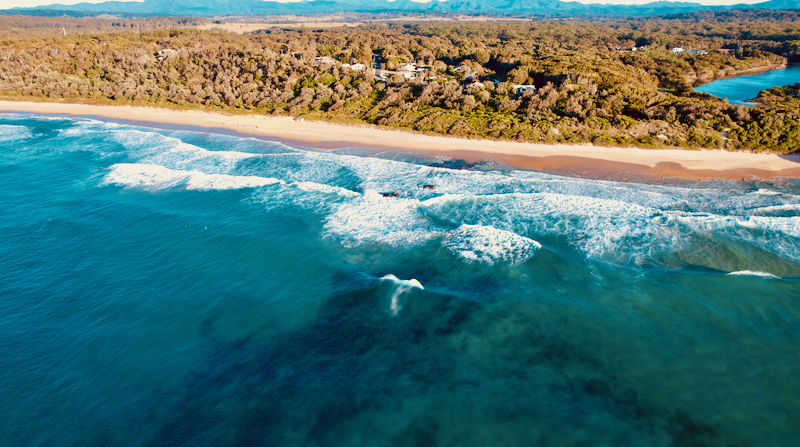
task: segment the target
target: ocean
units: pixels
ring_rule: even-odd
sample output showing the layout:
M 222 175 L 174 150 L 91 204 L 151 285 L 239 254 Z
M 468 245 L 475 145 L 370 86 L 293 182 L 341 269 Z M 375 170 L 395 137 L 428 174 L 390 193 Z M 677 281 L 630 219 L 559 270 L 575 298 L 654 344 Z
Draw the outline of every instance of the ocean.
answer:
M 89 118 L 0 114 L 0 445 L 15 446 L 796 446 L 800 433 L 800 184 L 796 180 L 616 182 L 569 177 L 399 151 L 352 148 L 322 151 L 265 140 L 182 129 L 159 129 Z

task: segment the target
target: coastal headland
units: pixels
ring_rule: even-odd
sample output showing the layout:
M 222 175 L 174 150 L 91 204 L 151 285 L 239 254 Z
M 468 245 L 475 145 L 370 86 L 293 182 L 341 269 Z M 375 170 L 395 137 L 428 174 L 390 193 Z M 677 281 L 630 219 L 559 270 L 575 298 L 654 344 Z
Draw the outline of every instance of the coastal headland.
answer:
M 673 177 L 693 180 L 767 178 L 800 178 L 800 156 L 714 150 L 649 149 L 561 144 L 556 145 L 481 139 L 470 139 L 428 135 L 404 131 L 389 130 L 371 126 L 336 124 L 299 118 L 252 115 L 237 115 L 200 111 L 128 106 L 117 106 L 11 101 L 0 101 L 0 111 L 9 112 L 87 116 L 130 121 L 144 125 L 151 123 L 204 128 L 210 131 L 231 131 L 242 134 L 278 139 L 308 147 L 327 149 L 358 147 L 397 149 L 461 158 L 470 161 L 496 161 L 523 168 L 591 177 L 624 179 L 638 176 Z

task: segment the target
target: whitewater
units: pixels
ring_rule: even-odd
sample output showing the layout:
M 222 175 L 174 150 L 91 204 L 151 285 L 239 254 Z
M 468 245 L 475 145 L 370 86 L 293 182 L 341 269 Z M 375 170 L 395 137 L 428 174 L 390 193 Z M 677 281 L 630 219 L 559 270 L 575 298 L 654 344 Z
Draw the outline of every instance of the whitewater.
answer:
M 800 183 L 795 180 L 612 182 L 521 170 L 489 161 L 478 164 L 409 152 L 349 148 L 325 151 L 260 139 L 201 132 L 189 128 L 158 129 L 87 118 L 0 114 L 0 381 L 6 417 L 0 420 L 0 445 L 442 445 L 656 445 L 794 445 L 800 434 Z

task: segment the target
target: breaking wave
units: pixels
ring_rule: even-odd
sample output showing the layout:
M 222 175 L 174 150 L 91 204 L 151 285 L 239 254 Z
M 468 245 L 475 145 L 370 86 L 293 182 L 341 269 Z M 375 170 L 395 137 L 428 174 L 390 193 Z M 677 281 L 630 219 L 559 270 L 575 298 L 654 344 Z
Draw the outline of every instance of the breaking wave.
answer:
M 565 244 L 593 259 L 633 266 L 679 268 L 687 262 L 730 271 L 758 270 L 746 262 L 752 251 L 800 263 L 800 197 L 768 189 L 753 191 L 699 184 L 677 187 L 576 179 L 534 172 L 489 170 L 485 171 L 455 170 L 400 161 L 299 149 L 270 143 L 269 151 L 252 146 L 266 143 L 227 137 L 216 142 L 238 150 L 210 150 L 168 135 L 123 127 L 107 128 L 132 162 L 114 164 L 102 183 L 149 189 L 180 187 L 201 190 L 254 188 L 253 201 L 272 213 L 292 207 L 320 215 L 323 235 L 339 241 L 345 248 L 376 244 L 409 249 L 426 243 L 440 244 L 465 262 L 491 265 L 501 261 L 515 266 L 532 258 L 541 244 Z M 280 186 L 272 189 L 257 189 L 271 184 Z M 696 253 L 696 247 L 705 247 L 703 254 Z
M 272 178 L 248 176 L 238 176 L 222 174 L 208 174 L 198 171 L 187 171 L 175 170 L 152 164 L 117 164 L 110 167 L 111 171 L 104 177 L 103 184 L 114 184 L 123 185 L 129 188 L 139 188 L 155 190 L 179 187 L 183 187 L 188 190 L 225 190 L 245 188 L 252 188 L 283 183 L 282 181 Z
M 767 278 L 781 279 L 774 274 L 767 272 L 743 270 L 741 271 L 737 271 L 726 274 L 729 276 L 753 276 Z
M 476 262 L 491 265 L 499 261 L 506 261 L 512 264 L 518 264 L 531 258 L 541 246 L 538 242 L 511 232 L 497 229 L 491 226 L 471 225 L 464 225 L 449 233 L 441 244 L 469 263 Z
M 381 278 L 381 281 L 390 281 L 393 285 L 390 300 L 390 312 L 395 316 L 402 308 L 399 298 L 403 293 L 415 288 L 420 290 L 424 290 L 424 288 L 420 282 L 416 279 L 404 280 L 398 279 L 394 274 L 388 274 Z
M 394 246 L 414 246 L 431 239 L 441 232 L 435 225 L 425 218 L 419 210 L 419 201 L 413 199 L 387 198 L 375 191 L 369 190 L 359 197 L 342 203 L 326 220 L 325 229 L 326 233 L 339 239 L 345 247 L 354 247 L 368 243 L 377 243 Z
M 32 135 L 30 129 L 24 126 L 10 125 L 0 125 L 0 143 L 8 141 L 17 141 L 21 139 L 30 138 Z

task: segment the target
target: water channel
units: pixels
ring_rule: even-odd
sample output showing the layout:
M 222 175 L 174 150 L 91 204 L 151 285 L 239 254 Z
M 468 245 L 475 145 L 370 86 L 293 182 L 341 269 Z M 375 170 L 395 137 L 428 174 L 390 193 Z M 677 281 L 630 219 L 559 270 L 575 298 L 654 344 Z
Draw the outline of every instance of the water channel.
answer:
M 745 102 L 745 101 L 756 98 L 760 91 L 769 89 L 775 87 L 785 86 L 800 82 L 800 64 L 789 64 L 787 68 L 755 74 L 739 76 L 717 80 L 695 88 L 696 91 L 707 93 L 720 98 L 727 97 L 730 104 L 734 104 L 751 106 L 754 104 Z

